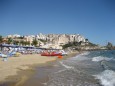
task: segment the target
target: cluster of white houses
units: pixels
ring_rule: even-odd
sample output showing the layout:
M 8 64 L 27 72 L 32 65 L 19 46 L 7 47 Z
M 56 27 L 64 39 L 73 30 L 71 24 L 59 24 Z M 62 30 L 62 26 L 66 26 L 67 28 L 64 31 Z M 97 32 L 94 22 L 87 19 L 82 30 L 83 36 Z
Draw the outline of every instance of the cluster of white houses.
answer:
M 12 35 L 8 35 L 7 38 L 13 38 L 11 39 L 16 40 L 21 41 L 21 40 L 29 42 L 30 44 L 30 46 L 33 41 L 35 38 L 38 42 L 38 46 L 42 48 L 50 48 L 61 49 L 62 47 L 62 45 L 67 44 L 69 42 L 73 42 L 74 41 L 78 42 L 82 41 L 84 44 L 86 41 L 86 40 L 82 35 L 76 34 L 70 34 L 72 35 L 68 34 L 43 34 L 41 33 L 37 35 L 27 35 L 23 36 L 23 39 L 16 39 L 22 37 L 21 35 L 16 34 Z M 39 39 L 43 40 L 47 41 L 45 42 L 39 41 L 41 40 Z

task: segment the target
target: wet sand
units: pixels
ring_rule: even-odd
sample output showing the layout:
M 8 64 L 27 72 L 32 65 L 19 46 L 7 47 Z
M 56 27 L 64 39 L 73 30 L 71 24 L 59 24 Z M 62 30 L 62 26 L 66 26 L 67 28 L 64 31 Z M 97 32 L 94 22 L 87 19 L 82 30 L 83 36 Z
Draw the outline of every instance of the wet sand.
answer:
M 77 56 L 75 55 L 79 54 L 79 52 L 75 52 L 68 55 L 69 56 L 64 56 L 64 57 L 60 59 L 58 58 L 57 60 L 57 57 L 51 57 L 51 60 L 50 57 L 44 57 L 41 59 L 45 58 L 44 59 L 48 58 L 49 60 L 46 61 L 41 63 L 41 62 L 38 63 L 34 62 L 34 63 L 30 65 L 31 64 L 25 64 L 25 67 L 26 67 L 27 66 L 28 68 L 24 68 L 24 67 L 20 68 L 19 67 L 17 68 L 18 70 L 17 74 L 13 76 L 9 76 L 6 78 L 5 79 L 5 80 L 1 82 L 0 86 L 34 86 L 32 85 L 37 86 L 43 86 L 42 82 L 43 83 L 48 81 L 48 74 L 50 71 L 49 72 L 47 71 L 43 72 L 44 69 L 48 69 L 53 67 L 52 65 L 57 61 L 66 59 L 70 57 Z M 21 58 L 19 57 L 13 57 L 16 58 Z M 37 76 L 37 81 L 36 79 Z M 34 57 L 33 55 L 32 57 Z

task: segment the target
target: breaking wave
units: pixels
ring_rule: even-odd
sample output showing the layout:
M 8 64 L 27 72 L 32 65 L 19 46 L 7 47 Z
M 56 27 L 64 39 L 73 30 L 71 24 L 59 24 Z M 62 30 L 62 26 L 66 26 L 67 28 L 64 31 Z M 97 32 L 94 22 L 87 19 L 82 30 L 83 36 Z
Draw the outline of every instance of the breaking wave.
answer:
M 74 69 L 74 67 L 66 65 L 62 62 L 60 60 L 60 64 L 67 69 Z
M 115 86 L 115 72 L 111 70 L 106 70 L 101 73 L 97 75 L 95 75 L 96 79 L 99 79 L 101 84 L 104 86 Z
M 102 62 L 101 60 L 101 65 L 104 69 L 105 70 L 109 70 L 110 69 L 108 65 L 104 59 Z
M 100 56 L 96 56 L 98 57 L 93 57 L 92 60 L 93 61 L 97 62 L 105 60 L 105 61 L 109 61 L 114 59 L 112 58 L 111 58 Z

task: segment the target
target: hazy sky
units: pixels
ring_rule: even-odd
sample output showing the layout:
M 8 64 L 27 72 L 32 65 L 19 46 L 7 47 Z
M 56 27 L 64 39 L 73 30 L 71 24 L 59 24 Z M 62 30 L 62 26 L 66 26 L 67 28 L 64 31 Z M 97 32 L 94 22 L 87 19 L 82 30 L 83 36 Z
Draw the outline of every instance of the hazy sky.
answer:
M 115 44 L 115 0 L 0 0 L 0 35 L 6 36 L 7 35 L 11 34 L 30 35 L 32 34 L 35 35 L 39 33 L 47 34 L 51 33 L 58 34 L 80 34 L 84 36 L 94 43 L 103 44 L 107 43 L 109 41 Z

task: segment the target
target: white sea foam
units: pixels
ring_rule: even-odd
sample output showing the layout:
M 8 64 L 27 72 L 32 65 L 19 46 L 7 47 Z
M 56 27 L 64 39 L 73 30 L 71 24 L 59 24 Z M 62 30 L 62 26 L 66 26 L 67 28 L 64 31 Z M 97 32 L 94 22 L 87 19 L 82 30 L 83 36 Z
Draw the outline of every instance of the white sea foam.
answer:
M 87 53 L 80 54 L 72 58 L 69 59 L 72 60 L 77 60 L 78 61 L 90 59 L 85 55 L 87 55 L 91 52 L 85 52 Z
M 97 62 L 105 60 L 105 61 L 109 61 L 113 59 L 114 58 L 102 57 L 104 56 L 100 56 L 96 57 L 93 57 L 92 60 L 93 61 Z
M 66 65 L 61 61 L 60 60 L 60 64 L 66 68 L 69 69 L 74 69 L 74 67 Z
M 65 68 L 64 70 L 60 70 L 57 72 L 54 73 L 59 73 L 65 71 Z
M 96 79 L 99 79 L 101 84 L 104 86 L 115 86 L 115 72 L 111 70 L 106 70 L 101 73 L 97 75 L 95 75 Z

